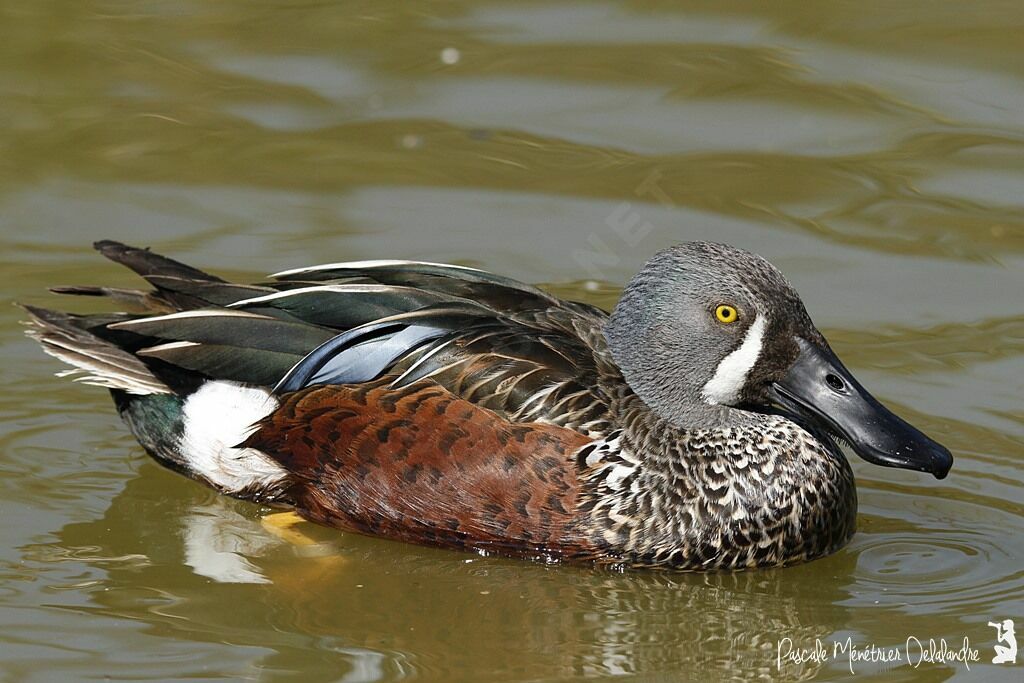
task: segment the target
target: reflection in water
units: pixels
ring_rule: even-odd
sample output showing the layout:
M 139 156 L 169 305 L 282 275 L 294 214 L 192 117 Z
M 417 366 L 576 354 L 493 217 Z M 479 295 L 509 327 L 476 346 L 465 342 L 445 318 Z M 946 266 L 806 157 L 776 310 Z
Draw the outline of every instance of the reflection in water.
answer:
M 0 568 L 0 645 L 5 677 L 243 678 L 314 680 L 542 680 L 635 674 L 636 681 L 772 677 L 774 640 L 851 635 L 860 644 L 898 645 L 909 635 L 971 640 L 991 660 L 992 621 L 1024 615 L 1024 419 L 1020 413 L 1024 244 L 1021 7 L 992 0 L 963 7 L 931 3 L 763 3 L 746 0 L 621 0 L 602 3 L 408 2 L 337 3 L 165 2 L 122 6 L 98 0 L 0 3 L 0 260 L 12 298 L 44 305 L 43 289 L 53 283 L 138 283 L 87 253 L 87 242 L 104 237 L 151 245 L 223 275 L 242 277 L 328 260 L 411 257 L 481 266 L 553 287 L 561 295 L 611 307 L 621 284 L 656 249 L 684 239 L 715 239 L 761 252 L 788 274 L 841 356 L 874 393 L 956 452 L 956 469 L 941 485 L 853 460 L 860 492 L 860 532 L 846 551 L 787 571 L 729 575 L 617 574 L 476 558 L 303 527 L 313 543 L 299 547 L 267 528 L 251 505 L 222 499 L 145 461 L 101 395 L 49 377 L 57 368 L 21 337 L 14 307 L 0 307 L 6 390 L 0 395 L 0 499 L 4 500 Z M 896 676 L 997 678 L 1005 669 L 985 666 L 897 668 Z M 835 680 L 845 669 L 829 662 L 785 674 Z
M 457 671 L 469 678 L 507 671 L 510 680 L 536 669 L 557 677 L 714 670 L 734 680 L 772 679 L 777 639 L 813 642 L 847 626 L 849 613 L 835 606 L 851 598 L 843 587 L 856 570 L 856 557 L 845 552 L 829 560 L 829 578 L 796 577 L 793 570 L 708 574 L 594 571 L 586 568 L 545 566 L 413 547 L 305 526 L 334 551 L 309 557 L 260 525 L 255 506 L 197 491 L 198 504 L 160 497 L 170 476 L 149 465 L 113 501 L 103 518 L 62 528 L 47 561 L 62 561 L 54 549 L 89 546 L 109 558 L 141 543 L 148 563 L 106 561 L 110 583 L 158 586 L 162 599 L 154 604 L 152 590 L 128 599 L 118 592 L 93 592 L 87 611 L 125 619 L 144 619 L 158 634 L 186 627 L 199 640 L 257 645 L 272 650 L 259 658 L 258 666 L 278 670 L 293 660 L 295 643 L 310 639 L 331 643 L 329 666 L 365 667 L 369 661 L 389 676 Z M 790 674 L 808 677 L 821 667 L 810 666 Z M 515 643 L 514 647 L 491 649 L 486 643 Z M 163 528 L 163 536 L 150 536 L 146 528 Z
M 261 534 L 258 522 L 242 516 L 218 499 L 210 504 L 195 507 L 181 519 L 185 561 L 197 574 L 221 583 L 249 583 L 258 584 L 271 582 L 246 557 L 260 555 L 275 545 L 275 539 L 266 534 Z
M 1022 590 L 1024 574 L 999 575 L 1016 551 L 992 544 L 1000 529 L 1021 517 L 963 503 L 955 516 L 970 521 L 970 531 L 951 532 L 926 503 L 904 495 L 874 496 L 879 484 L 868 484 L 861 531 L 848 549 L 816 563 L 781 570 L 710 574 L 597 571 L 573 566 L 546 566 L 415 547 L 304 525 L 299 547 L 261 524 L 256 506 L 222 497 L 147 463 L 98 520 L 64 526 L 55 544 L 35 547 L 27 557 L 45 563 L 74 561 L 100 564 L 108 575 L 103 584 L 155 587 L 136 591 L 93 591 L 88 605 L 73 608 L 117 619 L 143 620 L 152 634 L 179 638 L 184 628 L 192 641 L 259 646 L 244 666 L 300 676 L 348 670 L 345 680 L 375 680 L 456 672 L 463 676 L 515 680 L 533 670 L 563 677 L 713 671 L 723 680 L 775 679 L 778 642 L 787 637 L 800 648 L 833 638 L 898 645 L 908 636 L 962 638 L 957 632 L 909 630 L 907 620 L 881 616 L 920 613 L 928 623 L 943 611 L 998 612 L 1003 596 Z M 808 679 L 835 665 L 832 661 L 785 665 L 787 678 Z M 315 662 L 305 651 L 311 641 L 318 643 Z M 491 648 L 487 644 L 512 642 L 516 647 Z M 187 496 L 168 496 L 168 491 L 183 490 Z

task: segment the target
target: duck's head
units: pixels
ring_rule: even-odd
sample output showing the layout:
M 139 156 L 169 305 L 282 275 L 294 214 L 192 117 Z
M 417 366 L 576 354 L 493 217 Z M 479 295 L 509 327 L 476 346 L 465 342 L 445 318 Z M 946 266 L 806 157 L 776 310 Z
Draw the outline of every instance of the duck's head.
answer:
M 795 290 L 775 267 L 757 255 L 721 244 L 693 241 L 657 253 L 629 283 L 604 330 L 613 356 L 633 391 L 658 415 L 684 427 L 714 418 L 722 407 L 758 412 L 781 412 L 801 423 L 809 423 L 841 441 L 848 442 L 856 453 L 871 463 L 929 472 L 941 480 L 953 465 L 951 452 L 888 410 L 859 384 L 812 322 Z

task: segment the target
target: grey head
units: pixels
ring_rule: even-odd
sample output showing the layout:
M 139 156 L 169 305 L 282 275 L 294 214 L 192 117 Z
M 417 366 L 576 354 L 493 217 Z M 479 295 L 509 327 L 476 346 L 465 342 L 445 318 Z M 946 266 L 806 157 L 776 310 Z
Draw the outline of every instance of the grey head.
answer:
M 779 413 L 850 444 L 859 455 L 876 464 L 922 470 L 944 478 L 953 463 L 949 451 L 886 409 L 862 387 L 837 358 L 808 315 L 798 294 L 778 269 L 758 255 L 726 245 L 706 242 L 689 242 L 661 251 L 652 257 L 626 287 L 604 330 L 610 350 L 628 385 L 654 413 L 682 428 L 709 428 L 739 423 L 752 413 Z

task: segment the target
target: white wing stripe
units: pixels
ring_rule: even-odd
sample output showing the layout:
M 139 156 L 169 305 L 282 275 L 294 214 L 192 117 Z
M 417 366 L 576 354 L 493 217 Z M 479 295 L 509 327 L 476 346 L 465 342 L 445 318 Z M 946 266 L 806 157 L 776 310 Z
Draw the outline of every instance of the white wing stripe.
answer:
M 486 272 L 481 270 L 464 266 L 438 263 L 403 260 L 388 260 L 373 260 L 332 263 L 299 268 L 283 271 L 270 275 L 271 278 L 278 278 L 318 271 L 338 269 L 358 269 L 381 268 L 411 265 L 415 265 L 444 268 L 472 272 Z

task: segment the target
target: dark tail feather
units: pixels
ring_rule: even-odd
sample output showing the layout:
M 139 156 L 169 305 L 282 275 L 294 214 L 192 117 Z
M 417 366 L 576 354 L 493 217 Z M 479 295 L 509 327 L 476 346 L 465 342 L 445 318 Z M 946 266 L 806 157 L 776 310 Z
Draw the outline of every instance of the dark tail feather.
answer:
M 169 258 L 153 253 L 147 248 L 136 248 L 111 240 L 102 240 L 94 243 L 94 248 L 107 258 L 117 263 L 124 265 L 143 277 L 154 276 L 167 276 L 187 279 L 222 283 L 227 281 Z
M 174 312 L 219 305 L 253 295 L 248 292 L 240 295 L 234 294 L 238 287 L 218 277 L 174 260 L 152 252 L 147 248 L 138 248 L 109 240 L 102 240 L 94 243 L 94 248 L 107 258 L 129 268 L 146 279 L 157 290 L 149 295 L 147 302 L 154 301 L 163 309 Z M 63 293 L 86 294 L 86 291 L 64 291 Z M 90 288 L 70 288 L 74 290 L 87 290 Z
M 92 286 L 58 286 L 49 288 L 51 292 L 64 295 L 100 297 L 107 298 L 116 303 L 141 312 L 164 313 L 171 313 L 179 310 L 169 302 L 163 299 L 158 293 L 127 289 Z

